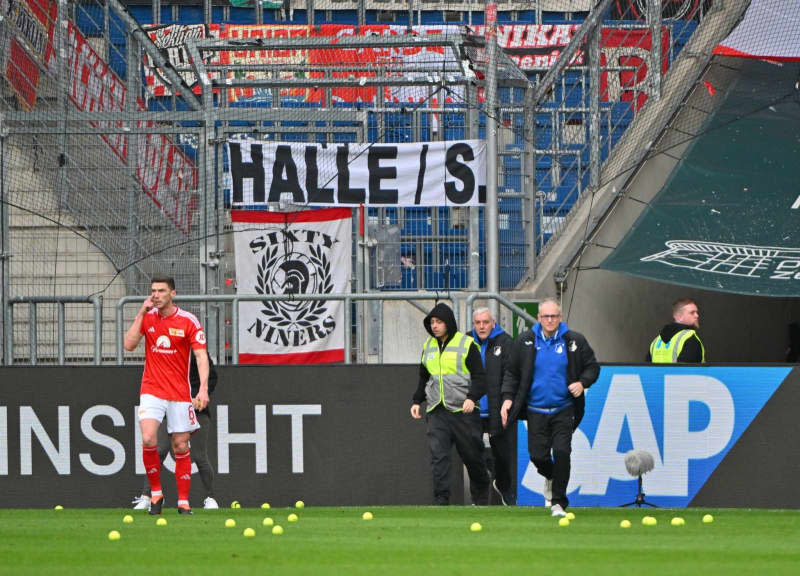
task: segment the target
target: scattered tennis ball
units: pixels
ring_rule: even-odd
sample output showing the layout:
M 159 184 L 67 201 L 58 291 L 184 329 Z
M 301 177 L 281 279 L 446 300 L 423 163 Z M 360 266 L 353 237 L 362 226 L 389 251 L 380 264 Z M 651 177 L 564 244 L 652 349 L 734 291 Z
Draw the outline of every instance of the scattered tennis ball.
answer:
M 713 523 L 714 521 L 714 517 L 710 514 L 705 514 L 702 519 L 702 522 L 705 523 Z
M 111 541 L 115 541 L 120 540 L 121 536 L 120 532 L 116 530 L 113 530 L 108 533 L 108 539 Z
M 284 530 L 283 529 L 280 525 L 274 525 L 272 529 L 272 534 L 275 535 L 279 535 L 283 534 Z
M 225 522 L 225 527 L 228 528 L 232 528 L 236 526 L 236 522 L 234 519 L 230 518 L 227 518 Z
M 298 500 L 295 504 L 295 507 L 299 509 L 305 508 L 304 507 L 305 505 L 303 501 L 302 500 Z
M 262 525 L 265 526 L 273 526 L 274 522 L 272 518 L 270 517 L 265 517 L 262 522 Z
M 629 520 L 625 519 L 620 522 L 620 527 L 626 529 L 631 528 L 631 523 Z
M 54 508 L 54 510 L 62 510 L 64 509 L 62 505 L 56 505 Z
M 558 526 L 565 527 L 570 525 L 570 520 L 566 517 L 561 517 L 558 522 Z
M 373 515 L 371 512 L 367 511 L 362 514 L 362 519 L 365 520 L 371 520 L 373 519 Z
M 289 514 L 287 518 L 288 522 L 297 522 L 298 518 L 298 517 L 296 514 L 292 513 L 293 514 Z
M 165 526 L 167 525 L 167 521 L 166 519 L 162 517 L 163 518 L 158 518 L 156 521 L 156 525 L 159 526 Z
M 681 526 L 685 525 L 685 520 L 681 517 L 673 517 L 671 521 L 671 525 L 674 526 Z
M 243 532 L 243 536 L 247 538 L 251 538 L 255 536 L 256 534 L 254 529 L 249 527 L 245 528 Z
M 642 524 L 645 526 L 653 526 L 657 525 L 657 519 L 654 517 L 650 516 L 646 516 L 642 518 Z
M 270 509 L 270 504 L 267 502 L 265 502 L 261 504 L 261 509 Z
M 124 524 L 125 523 L 133 523 L 134 521 L 134 519 L 132 515 L 125 515 L 122 520 Z
M 482 530 L 482 526 L 481 524 L 477 522 L 473 522 L 470 527 L 471 532 L 478 532 Z
M 571 521 L 575 519 L 575 514 L 572 512 L 567 512 L 566 517 L 566 518 Z
M 233 509 L 237 509 L 241 508 L 241 504 L 236 500 L 234 500 L 233 502 L 232 500 L 230 507 Z

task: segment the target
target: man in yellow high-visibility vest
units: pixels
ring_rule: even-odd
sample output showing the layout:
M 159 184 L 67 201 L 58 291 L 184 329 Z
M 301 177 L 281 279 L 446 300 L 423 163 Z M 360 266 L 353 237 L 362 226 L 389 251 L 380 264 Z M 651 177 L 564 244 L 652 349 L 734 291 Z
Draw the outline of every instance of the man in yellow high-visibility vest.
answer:
M 705 348 L 698 334 L 699 326 L 699 311 L 696 302 L 689 298 L 683 298 L 674 302 L 672 308 L 673 322 L 664 326 L 657 337 L 651 343 L 647 360 L 654 363 L 705 363 Z
M 486 391 L 485 373 L 479 349 L 472 337 L 458 331 L 453 311 L 446 304 L 438 303 L 424 320 L 424 325 L 430 336 L 426 341 L 422 352 L 419 381 L 410 411 L 412 418 L 422 419 L 421 403 L 426 402 L 427 434 L 430 446 L 433 481 L 433 501 L 435 505 L 448 505 L 450 498 L 450 454 L 454 444 L 468 471 L 472 504 L 487 505 L 490 479 L 484 458 L 484 449 L 479 410 L 474 409 Z

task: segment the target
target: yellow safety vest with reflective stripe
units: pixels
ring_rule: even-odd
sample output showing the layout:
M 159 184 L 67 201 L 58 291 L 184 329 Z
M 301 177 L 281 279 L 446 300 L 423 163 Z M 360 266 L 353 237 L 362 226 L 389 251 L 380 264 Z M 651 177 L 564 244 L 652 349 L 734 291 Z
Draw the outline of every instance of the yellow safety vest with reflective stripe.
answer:
M 468 393 L 471 381 L 469 372 L 466 366 L 466 359 L 470 347 L 475 345 L 474 340 L 460 332 L 456 332 L 441 352 L 438 340 L 433 337 L 428 338 L 425 344 L 421 361 L 431 375 L 425 387 L 427 412 L 431 411 L 441 403 L 450 412 L 460 412 Z
M 678 332 L 665 344 L 660 335 L 653 340 L 650 346 L 651 363 L 677 363 L 681 352 L 686 342 L 692 337 L 696 336 L 701 348 L 701 362 L 705 362 L 705 355 L 704 346 L 694 330 L 689 329 L 685 329 Z

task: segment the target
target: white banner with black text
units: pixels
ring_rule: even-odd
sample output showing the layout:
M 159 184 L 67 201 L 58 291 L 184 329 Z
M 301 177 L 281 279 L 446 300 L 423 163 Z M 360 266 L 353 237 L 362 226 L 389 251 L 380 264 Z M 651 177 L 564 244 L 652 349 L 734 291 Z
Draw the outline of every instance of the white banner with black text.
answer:
M 279 202 L 282 194 L 291 193 L 294 204 L 318 206 L 477 206 L 485 203 L 486 166 L 486 146 L 483 140 L 444 141 L 392 144 L 347 143 L 326 145 L 307 143 L 274 142 L 247 139 L 227 141 L 228 173 L 232 206 L 256 206 Z
M 305 295 L 348 292 L 351 272 L 352 213 L 350 209 L 332 208 L 299 212 L 231 211 L 235 240 L 237 294 L 292 295 Z M 244 363 L 273 364 L 300 364 L 344 362 L 344 302 L 324 300 L 288 300 L 239 302 L 239 362 Z

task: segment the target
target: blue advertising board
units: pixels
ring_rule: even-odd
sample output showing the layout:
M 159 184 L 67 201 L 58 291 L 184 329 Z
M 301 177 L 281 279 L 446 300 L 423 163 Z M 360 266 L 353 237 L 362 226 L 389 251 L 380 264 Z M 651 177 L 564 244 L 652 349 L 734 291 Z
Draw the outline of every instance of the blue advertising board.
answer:
M 688 505 L 793 368 L 786 366 L 645 366 L 603 366 L 598 380 L 586 393 L 586 415 L 572 438 L 572 466 L 568 495 L 572 506 L 616 506 L 633 501 L 637 492 L 637 479 L 629 476 L 624 464 L 625 453 L 632 449 L 646 450 L 654 456 L 655 468 L 643 477 L 643 488 L 648 501 L 660 506 L 683 507 Z M 529 460 L 526 423 L 520 422 L 518 426 L 518 505 L 543 505 L 543 479 Z

